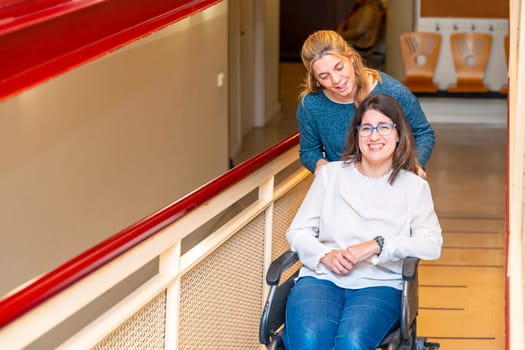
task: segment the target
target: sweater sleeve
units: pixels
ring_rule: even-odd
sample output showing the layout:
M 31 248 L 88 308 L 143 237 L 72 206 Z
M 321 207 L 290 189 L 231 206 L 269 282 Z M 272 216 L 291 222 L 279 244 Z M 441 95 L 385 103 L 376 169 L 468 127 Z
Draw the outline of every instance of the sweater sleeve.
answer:
M 435 141 L 435 136 L 434 131 L 427 118 L 416 96 L 406 87 L 400 82 L 394 78 L 384 73 L 381 73 L 383 83 L 379 85 L 374 91 L 387 94 L 395 98 L 400 104 L 407 118 L 413 133 L 415 141 L 419 165 L 424 168 L 430 157 Z
M 409 123 L 412 129 L 414 135 L 419 164 L 424 168 L 429 159 L 435 143 L 435 136 L 434 131 L 422 109 L 418 100 L 411 92 L 407 91 L 407 95 L 406 102 L 402 105 Z
M 319 232 L 321 209 L 327 190 L 326 191 L 327 182 L 325 176 L 325 167 L 323 167 L 317 176 L 315 176 L 314 180 L 289 228 L 285 234 L 292 250 L 298 253 L 299 258 L 303 264 L 312 270 L 320 273 L 319 264 L 321 258 L 332 249 L 322 244 L 319 239 Z
M 317 160 L 324 158 L 322 142 L 321 142 L 319 134 L 312 118 L 307 111 L 304 101 L 300 101 L 298 106 L 296 115 L 297 119 L 300 138 L 300 148 L 299 152 L 301 161 L 304 166 L 313 173 L 315 171 Z
M 400 235 L 389 237 L 385 237 L 383 251 L 379 257 L 375 256 L 372 259 L 372 263 L 376 264 L 389 261 L 402 259 L 409 256 L 419 258 L 425 260 L 434 260 L 439 258 L 441 251 L 443 241 L 441 228 L 437 216 L 435 212 L 429 185 L 426 181 L 422 181 L 420 186 L 415 187 L 412 192 L 413 196 L 409 207 L 410 217 L 410 236 Z

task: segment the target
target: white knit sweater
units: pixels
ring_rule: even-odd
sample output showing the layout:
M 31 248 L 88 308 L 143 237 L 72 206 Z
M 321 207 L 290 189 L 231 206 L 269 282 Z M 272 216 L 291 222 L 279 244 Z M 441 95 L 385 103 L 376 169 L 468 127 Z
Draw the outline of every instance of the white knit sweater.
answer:
M 286 235 L 292 250 L 297 252 L 303 265 L 299 276 L 311 276 L 332 281 L 342 288 L 355 289 L 373 286 L 390 286 L 398 289 L 402 289 L 402 259 L 409 256 L 428 260 L 437 259 L 440 255 L 442 243 L 441 227 L 434 209 L 430 188 L 426 180 L 409 171 L 401 171 L 393 184 L 387 183 L 390 173 L 380 178 L 371 178 L 361 174 L 353 164 L 344 164 L 340 161 L 330 163 L 322 167 L 312 184 Z M 358 264 L 345 276 L 336 275 L 327 269 L 319 260 L 332 249 L 341 249 L 351 245 L 371 240 L 378 235 L 385 237 L 383 250 L 380 256 L 375 256 L 368 261 Z

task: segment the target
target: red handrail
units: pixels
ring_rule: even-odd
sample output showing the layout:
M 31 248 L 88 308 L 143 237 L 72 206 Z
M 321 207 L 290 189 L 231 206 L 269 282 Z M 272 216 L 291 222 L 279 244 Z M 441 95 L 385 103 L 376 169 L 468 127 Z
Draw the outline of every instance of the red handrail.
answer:
M 189 212 L 247 176 L 299 143 L 299 135 L 295 134 L 281 141 L 265 151 L 242 163 L 177 201 L 163 209 L 127 228 L 109 238 L 41 277 L 24 288 L 0 300 L 0 328 L 1 328 L 91 273 L 155 234 L 160 230 L 179 219 Z
M 218 3 L 223 0 L 41 0 L 10 2 L 0 6 L 0 56 L 2 64 L 0 66 L 0 101 L 53 77 L 65 72 L 159 29 Z

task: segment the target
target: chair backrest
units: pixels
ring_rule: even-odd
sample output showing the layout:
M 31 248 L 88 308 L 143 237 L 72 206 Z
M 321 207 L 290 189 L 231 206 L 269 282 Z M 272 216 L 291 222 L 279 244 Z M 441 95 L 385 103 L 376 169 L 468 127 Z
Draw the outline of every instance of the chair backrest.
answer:
M 425 32 L 407 32 L 401 34 L 400 38 L 401 50 L 405 71 L 407 78 L 416 77 L 432 78 L 434 74 L 436 67 L 441 46 L 442 37 L 439 33 Z
M 450 41 L 453 59 L 458 80 L 483 80 L 489 59 L 492 42 L 492 35 L 484 33 L 466 32 L 464 33 L 455 33 L 450 35 Z

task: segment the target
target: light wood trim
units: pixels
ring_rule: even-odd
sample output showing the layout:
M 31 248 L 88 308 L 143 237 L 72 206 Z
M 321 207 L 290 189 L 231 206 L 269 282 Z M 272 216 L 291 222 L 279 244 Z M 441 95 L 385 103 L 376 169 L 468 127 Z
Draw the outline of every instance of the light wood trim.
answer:
M 519 68 L 520 63 L 525 66 L 525 38 L 519 29 L 525 25 L 525 11 L 522 0 L 511 0 L 511 6 L 513 10 L 510 21 L 509 80 L 509 118 L 508 141 L 509 150 L 508 163 L 508 223 L 508 269 L 507 273 L 508 281 L 508 302 L 507 312 L 508 326 L 507 334 L 509 340 L 507 350 L 516 350 L 523 349 L 525 345 L 525 336 L 523 330 L 525 326 L 525 281 L 524 277 L 525 271 L 525 262 L 524 258 L 525 250 L 525 230 L 524 223 L 525 211 L 524 202 L 525 178 L 524 174 L 525 166 L 525 140 L 522 133 L 525 128 L 525 100 L 518 95 L 525 87 L 525 71 Z
M 509 18 L 509 1 L 503 0 L 466 0 L 462 1 L 452 0 L 421 0 L 421 17 L 444 17 L 448 18 L 452 17 L 465 18 Z

